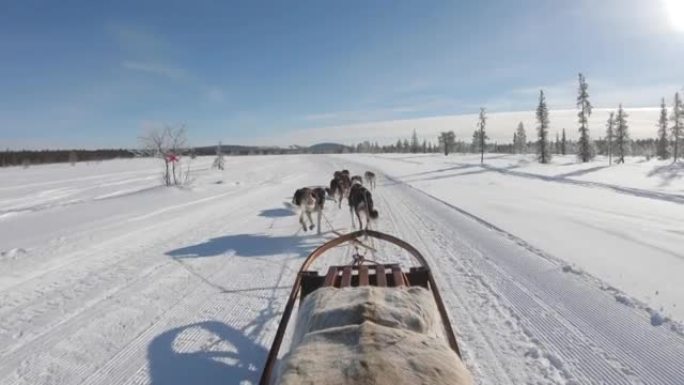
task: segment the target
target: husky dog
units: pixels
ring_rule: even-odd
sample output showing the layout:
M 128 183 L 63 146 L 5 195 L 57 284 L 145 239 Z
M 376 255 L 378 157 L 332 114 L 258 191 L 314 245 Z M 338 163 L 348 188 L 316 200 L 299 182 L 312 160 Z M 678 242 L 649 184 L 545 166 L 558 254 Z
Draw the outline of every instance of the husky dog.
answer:
M 368 229 L 371 220 L 377 219 L 379 215 L 377 210 L 374 207 L 372 196 L 371 192 L 360 184 L 352 184 L 348 198 L 352 223 L 352 225 L 355 229 L 354 215 L 358 218 L 360 229 L 364 229 L 360 213 L 364 213 L 366 218 L 366 224 L 365 229 Z
M 348 175 L 350 171 L 346 170 L 341 171 L 335 171 L 333 179 L 330 182 L 330 187 L 326 189 L 326 191 L 330 197 L 338 203 L 338 208 L 341 208 L 341 205 L 343 198 L 348 197 L 350 187 L 352 183 Z
M 330 182 L 329 186 L 326 190 L 327 195 L 332 198 L 335 203 L 338 203 L 338 206 L 341 206 L 341 202 L 344 195 L 344 192 L 339 179 L 334 177 Z
M 376 178 L 374 173 L 370 171 L 366 171 L 364 175 L 366 181 L 369 187 L 373 190 L 375 189 L 376 181 L 375 183 Z
M 353 176 L 352 176 L 350 180 L 352 185 L 357 183 L 359 184 L 363 184 L 363 180 L 361 176 L 357 175 Z
M 320 187 L 311 188 L 305 187 L 297 190 L 294 195 L 292 202 L 294 205 L 300 208 L 300 216 L 299 221 L 304 231 L 308 230 L 304 218 L 305 214 L 308 218 L 310 225 L 308 229 L 309 230 L 313 230 L 315 226 L 311 217 L 312 212 L 317 212 L 317 222 L 318 234 L 321 234 L 321 218 L 325 200 L 325 190 Z

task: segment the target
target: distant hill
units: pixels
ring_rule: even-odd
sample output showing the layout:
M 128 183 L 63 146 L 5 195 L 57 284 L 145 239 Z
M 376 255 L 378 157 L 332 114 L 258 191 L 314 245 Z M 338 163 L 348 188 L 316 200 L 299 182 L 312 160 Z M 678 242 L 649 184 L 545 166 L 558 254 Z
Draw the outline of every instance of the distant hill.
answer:
M 266 146 L 254 146 L 232 145 L 221 145 L 222 152 L 227 155 L 246 155 L 269 154 L 283 154 L 314 153 L 318 154 L 327 153 L 341 153 L 350 151 L 351 147 L 337 143 L 325 142 L 306 147 L 293 145 L 288 147 Z M 196 155 L 213 155 L 216 151 L 216 146 L 204 146 L 193 148 Z
M 339 153 L 348 152 L 351 147 L 337 143 L 326 142 L 324 143 L 320 143 L 309 146 L 307 152 L 316 153 Z

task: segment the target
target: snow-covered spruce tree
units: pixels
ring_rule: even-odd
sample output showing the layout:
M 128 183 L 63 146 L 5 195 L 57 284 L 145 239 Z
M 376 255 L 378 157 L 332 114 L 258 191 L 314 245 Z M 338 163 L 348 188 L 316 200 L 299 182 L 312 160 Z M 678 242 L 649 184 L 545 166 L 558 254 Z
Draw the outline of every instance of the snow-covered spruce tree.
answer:
M 419 141 L 416 130 L 414 128 L 412 135 L 410 145 L 410 152 L 413 153 L 417 153 L 419 150 L 420 146 Z
M 224 165 L 225 161 L 224 156 L 222 150 L 222 146 L 221 142 L 219 142 L 216 148 L 216 157 L 213 163 L 213 167 L 218 169 L 219 170 L 224 170 Z
M 559 134 L 560 133 L 556 132 L 556 136 L 554 148 L 554 152 L 555 154 L 559 154 L 560 152 L 560 141 Z
M 606 133 L 607 149 L 606 151 L 608 155 L 609 159 L 609 165 L 613 164 L 612 163 L 613 147 L 612 143 L 615 135 L 614 131 L 615 127 L 615 123 L 614 112 L 611 112 L 608 120 L 606 124 Z
M 483 162 L 485 149 L 487 136 L 486 133 L 486 118 L 487 120 L 485 108 L 480 108 L 479 118 L 477 125 L 479 132 L 479 139 L 480 143 L 479 144 L 481 156 L 481 165 Z
M 578 156 L 583 162 L 587 162 L 592 159 L 594 155 L 589 134 L 588 120 L 592 112 L 592 106 L 589 101 L 588 85 L 584 76 L 581 72 L 579 75 L 579 85 L 577 101 L 577 106 L 579 110 L 578 115 L 580 127 L 579 130 L 580 135 L 578 143 Z
M 395 144 L 396 152 L 401 153 L 403 152 L 403 144 L 401 140 L 402 139 L 398 139 L 396 145 Z
M 473 131 L 472 140 L 470 147 L 470 152 L 475 153 L 479 153 L 480 151 L 480 133 L 477 129 Z
M 514 143 L 515 148 L 517 153 L 521 154 L 525 154 L 527 151 L 527 140 L 526 133 L 524 127 L 523 122 L 519 122 L 516 133 L 517 143 Z
M 567 149 L 567 144 L 565 128 L 562 129 L 561 148 L 561 153 L 562 155 L 566 155 Z
M 513 153 L 518 153 L 518 147 L 519 141 L 517 132 L 517 128 L 515 131 L 514 129 L 513 140 Z
M 662 98 L 661 103 L 661 107 L 658 124 L 658 137 L 656 140 L 656 155 L 659 159 L 664 160 L 670 157 L 669 147 L 668 132 L 668 113 L 664 98 Z
M 683 134 L 684 126 L 684 106 L 680 97 L 679 93 L 676 93 L 674 101 L 673 110 L 671 117 L 673 124 L 671 128 L 672 138 L 673 142 L 672 146 L 673 150 L 673 162 L 677 161 L 679 154 L 679 142 Z
M 617 158 L 617 163 L 624 163 L 624 157 L 629 151 L 629 137 L 627 119 L 628 115 L 624 110 L 621 103 L 618 109 L 617 115 L 615 119 L 615 142 L 618 159 Z
M 538 124 L 537 130 L 538 136 L 538 144 L 537 149 L 539 162 L 544 164 L 550 162 L 551 156 L 549 149 L 548 134 L 549 120 L 547 107 L 543 90 L 540 90 L 539 103 L 536 112 L 536 116 Z
M 453 131 L 449 131 L 447 132 L 441 132 L 439 137 L 438 140 L 439 144 L 443 147 L 444 153 L 446 157 L 453 148 L 455 143 L 455 135 Z

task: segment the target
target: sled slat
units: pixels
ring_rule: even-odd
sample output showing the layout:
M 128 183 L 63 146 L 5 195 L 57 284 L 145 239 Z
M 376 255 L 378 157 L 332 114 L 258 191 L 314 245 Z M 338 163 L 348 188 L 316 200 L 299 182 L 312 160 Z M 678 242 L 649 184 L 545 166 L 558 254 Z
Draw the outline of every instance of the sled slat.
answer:
M 361 264 L 358 268 L 359 284 L 359 286 L 367 286 L 369 285 L 368 266 L 369 265 L 365 265 Z
M 376 282 L 377 286 L 382 287 L 388 286 L 387 285 L 385 270 L 385 265 L 379 264 L 375 265 L 376 277 Z
M 404 286 L 406 285 L 403 274 L 399 266 L 397 265 L 393 265 L 391 271 L 392 269 L 392 274 L 395 288 L 396 287 L 400 286 Z
M 344 266 L 343 270 L 340 287 L 347 287 L 351 286 L 352 270 L 352 266 Z
M 323 287 L 324 286 L 334 286 L 338 273 L 337 267 L 333 266 L 332 265 L 329 269 L 325 279 Z

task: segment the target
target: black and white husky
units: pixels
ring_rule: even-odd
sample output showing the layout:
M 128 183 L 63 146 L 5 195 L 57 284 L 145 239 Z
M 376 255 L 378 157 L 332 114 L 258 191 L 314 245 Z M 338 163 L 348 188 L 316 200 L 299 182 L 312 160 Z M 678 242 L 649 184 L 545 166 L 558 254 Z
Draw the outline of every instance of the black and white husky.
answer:
M 292 202 L 295 206 L 300 208 L 300 214 L 299 221 L 304 231 L 308 230 L 304 218 L 305 214 L 308 218 L 310 225 L 308 229 L 309 230 L 313 230 L 315 226 L 311 217 L 312 212 L 317 212 L 317 222 L 318 234 L 321 234 L 321 218 L 325 200 L 325 190 L 321 187 L 312 188 L 306 187 L 297 190 L 294 195 Z
M 338 204 L 338 208 L 341 208 L 341 205 L 343 198 L 348 197 L 349 191 L 350 186 L 351 188 L 351 181 L 348 175 L 344 172 L 336 171 L 334 177 L 330 182 L 330 186 L 326 190 L 329 196 L 333 198 Z
M 372 196 L 371 192 L 360 184 L 356 183 L 351 186 L 348 198 L 352 223 L 352 227 L 355 228 L 354 215 L 358 218 L 360 229 L 364 229 L 361 217 L 361 213 L 363 213 L 366 219 L 366 224 L 365 229 L 368 229 L 371 220 L 377 219 L 379 215 L 377 210 L 374 207 Z

